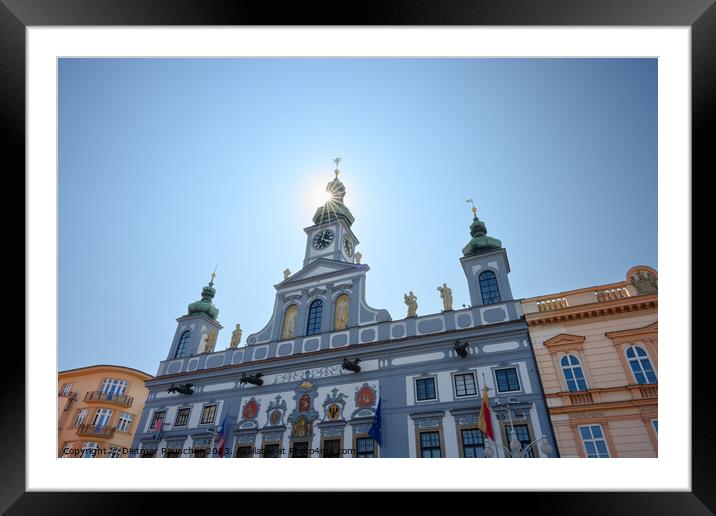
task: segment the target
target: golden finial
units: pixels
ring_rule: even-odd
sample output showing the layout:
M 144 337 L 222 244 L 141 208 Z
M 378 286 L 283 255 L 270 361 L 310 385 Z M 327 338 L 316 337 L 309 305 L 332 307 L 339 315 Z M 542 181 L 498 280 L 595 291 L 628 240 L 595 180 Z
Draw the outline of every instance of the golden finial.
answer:
M 211 274 L 211 278 L 210 285 L 214 286 L 213 285 L 213 281 L 216 275 L 216 271 L 218 266 L 219 265 L 215 266 L 214 270 Z
M 465 201 L 471 204 L 472 206 L 471 210 L 473 214 L 474 217 L 476 217 L 476 213 L 477 209 L 475 206 L 472 198 L 469 199 Z
M 336 168 L 334 172 L 337 180 L 339 173 L 339 171 L 338 166 L 341 161 L 341 159 L 342 158 L 338 157 L 333 160 L 334 164 L 335 162 Z

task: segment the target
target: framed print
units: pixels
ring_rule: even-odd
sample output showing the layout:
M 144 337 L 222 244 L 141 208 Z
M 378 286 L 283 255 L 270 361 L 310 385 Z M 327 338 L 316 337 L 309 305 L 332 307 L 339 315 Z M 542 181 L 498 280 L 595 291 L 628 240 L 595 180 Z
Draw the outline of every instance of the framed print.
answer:
M 26 355 L 9 346 L 10 391 L 27 393 L 3 399 L 13 415 L 3 426 L 8 466 L 0 507 L 12 513 L 49 512 L 60 503 L 75 511 L 96 495 L 125 506 L 140 491 L 530 491 L 513 499 L 529 510 L 591 514 L 599 510 L 699 514 L 714 510 L 714 453 L 708 445 L 710 385 L 704 348 L 691 343 L 691 168 L 705 168 L 712 137 L 716 11 L 711 1 L 686 2 L 677 9 L 656 3 L 549 2 L 537 9 L 531 3 L 449 2 L 431 7 L 403 3 L 369 6 L 340 22 L 330 11 L 273 12 L 244 4 L 231 8 L 188 2 L 170 8 L 149 2 L 100 3 L 2 0 L 3 113 L 9 146 L 27 173 Z M 310 461 L 315 458 L 375 458 L 379 461 Z

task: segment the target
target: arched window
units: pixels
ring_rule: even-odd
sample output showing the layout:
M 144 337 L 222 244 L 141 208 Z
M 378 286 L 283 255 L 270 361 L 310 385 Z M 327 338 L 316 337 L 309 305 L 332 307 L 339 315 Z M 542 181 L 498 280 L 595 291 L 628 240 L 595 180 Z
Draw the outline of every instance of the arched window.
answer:
M 321 329 L 321 324 L 323 305 L 323 300 L 317 299 L 311 303 L 309 308 L 307 328 L 306 335 L 314 335 L 320 333 Z
M 188 343 L 191 335 L 191 330 L 185 330 L 180 337 L 176 353 L 174 358 L 181 358 L 186 355 Z
M 499 303 L 501 299 L 496 277 L 493 271 L 485 271 L 479 275 L 479 284 L 482 295 L 483 304 L 488 304 Z
M 561 366 L 567 385 L 569 392 L 578 391 L 584 391 L 588 389 L 579 360 L 575 355 L 565 355 L 560 362 Z
M 639 384 L 657 384 L 657 378 L 647 353 L 642 347 L 633 345 L 626 349 L 626 355 L 636 381 Z
M 298 308 L 297 304 L 292 304 L 284 311 L 284 316 L 282 330 L 281 339 L 291 339 L 295 337 L 295 332 Z
M 348 328 L 349 323 L 349 319 L 350 297 L 346 294 L 342 294 L 336 298 L 334 309 L 334 321 L 333 330 L 343 330 Z

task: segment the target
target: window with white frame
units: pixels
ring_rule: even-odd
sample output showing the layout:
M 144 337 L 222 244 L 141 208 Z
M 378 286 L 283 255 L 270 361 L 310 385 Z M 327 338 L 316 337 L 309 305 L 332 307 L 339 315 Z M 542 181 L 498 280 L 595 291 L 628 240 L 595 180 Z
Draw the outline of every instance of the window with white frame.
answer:
M 626 350 L 626 355 L 637 384 L 657 384 L 657 378 L 652 366 L 647 352 L 641 346 L 631 345 Z
M 113 396 L 114 395 L 120 395 L 124 394 L 128 386 L 128 382 L 124 380 L 118 379 L 113 379 L 109 378 L 104 380 L 99 391 L 105 394 Z
M 498 390 L 500 392 L 505 392 L 520 391 L 520 386 L 517 369 L 513 367 L 511 368 L 497 369 L 494 371 Z
M 99 443 L 95 442 L 86 442 L 83 444 L 81 458 L 92 458 L 96 456 L 98 452 Z
M 204 406 L 202 412 L 200 420 L 200 424 L 210 424 L 214 422 L 216 414 L 217 405 L 213 404 Z
M 433 400 L 437 399 L 435 383 L 435 377 L 430 377 L 428 378 L 420 378 L 415 380 L 416 394 L 417 401 Z
M 73 425 L 75 427 L 77 427 L 83 424 L 84 424 L 86 418 L 88 413 L 88 409 L 86 408 L 81 408 L 83 409 L 79 409 L 76 415 Z
M 570 392 L 579 391 L 586 391 L 588 388 L 579 359 L 574 355 L 568 354 L 563 356 L 560 363 L 567 386 L 567 387 Z
M 594 425 L 588 425 L 580 426 L 579 429 L 580 434 L 584 447 L 587 458 L 609 458 L 610 456 L 606 440 L 600 423 Z
M 456 397 L 460 397 L 473 396 L 477 394 L 477 390 L 474 373 L 470 372 L 471 373 L 462 373 L 453 375 Z
M 108 454 L 108 458 L 121 458 L 122 454 L 122 450 L 121 447 L 115 446 L 111 446 L 109 449 Z
M 91 424 L 97 427 L 104 427 L 108 426 L 113 412 L 111 409 L 101 408 L 96 410 L 93 420 Z
M 122 412 L 119 417 L 117 424 L 117 430 L 124 432 L 129 432 L 130 430 L 133 419 L 133 415 Z
M 63 396 L 67 396 L 71 390 L 72 386 L 72 384 L 70 383 L 64 383 L 61 389 L 61 395 Z

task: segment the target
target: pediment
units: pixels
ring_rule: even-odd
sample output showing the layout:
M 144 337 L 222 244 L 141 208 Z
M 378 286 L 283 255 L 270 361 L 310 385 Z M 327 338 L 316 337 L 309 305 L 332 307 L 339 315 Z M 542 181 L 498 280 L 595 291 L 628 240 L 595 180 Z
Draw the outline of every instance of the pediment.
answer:
M 277 287 L 281 287 L 316 277 L 346 272 L 353 272 L 367 269 L 367 266 L 360 264 L 354 264 L 323 258 L 319 258 L 277 285 Z
M 551 351 L 564 351 L 583 348 L 585 337 L 577 335 L 563 333 L 555 336 L 547 340 L 542 344 Z

